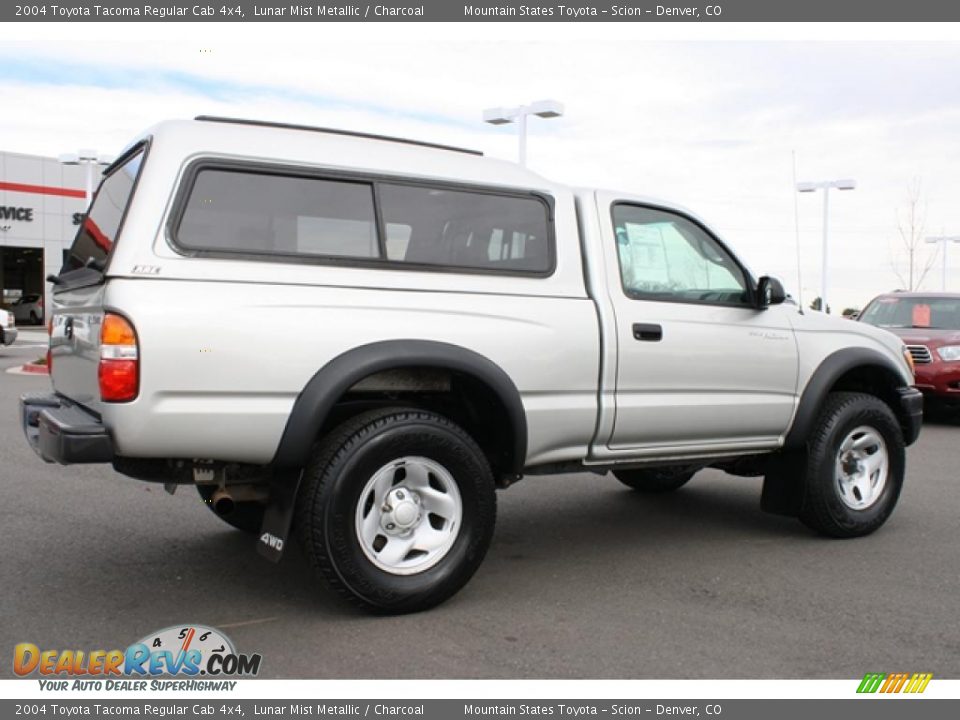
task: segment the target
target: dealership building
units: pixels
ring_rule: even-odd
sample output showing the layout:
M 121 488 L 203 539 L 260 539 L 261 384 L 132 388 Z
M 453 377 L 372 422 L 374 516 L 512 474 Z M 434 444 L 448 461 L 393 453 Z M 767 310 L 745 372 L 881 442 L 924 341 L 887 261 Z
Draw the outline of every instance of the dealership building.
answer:
M 59 272 L 86 209 L 87 166 L 63 164 L 55 158 L 0 151 L 0 305 L 7 308 L 22 296 L 38 294 L 44 297 L 43 308 L 50 307 L 50 284 L 45 281 L 46 275 Z

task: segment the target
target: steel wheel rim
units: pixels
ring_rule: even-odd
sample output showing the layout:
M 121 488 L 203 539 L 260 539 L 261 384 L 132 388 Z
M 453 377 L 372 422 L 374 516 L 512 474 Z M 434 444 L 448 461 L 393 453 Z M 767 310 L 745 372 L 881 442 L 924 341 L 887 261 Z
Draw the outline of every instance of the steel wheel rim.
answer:
M 882 436 L 875 428 L 868 426 L 859 426 L 846 435 L 838 450 L 835 465 L 836 484 L 840 500 L 849 508 L 855 510 L 865 510 L 875 504 L 884 491 L 888 478 L 890 466 L 889 455 L 886 443 Z
M 463 506 L 458 486 L 451 473 L 439 463 L 425 457 L 407 456 L 389 462 L 373 474 L 360 493 L 355 514 L 355 530 L 360 546 L 368 560 L 378 568 L 393 575 L 410 575 L 423 572 L 434 566 L 446 556 L 458 537 L 462 523 Z

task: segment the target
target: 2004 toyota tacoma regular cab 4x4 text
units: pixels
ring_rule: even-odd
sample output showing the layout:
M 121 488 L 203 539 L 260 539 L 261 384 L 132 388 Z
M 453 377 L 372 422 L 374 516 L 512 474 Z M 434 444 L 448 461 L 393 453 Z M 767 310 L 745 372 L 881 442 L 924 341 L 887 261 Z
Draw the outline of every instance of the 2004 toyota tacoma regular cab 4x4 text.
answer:
M 53 392 L 22 397 L 22 422 L 28 441 L 46 461 L 108 464 L 129 477 L 174 485 L 191 484 L 225 522 L 256 535 L 261 554 L 278 559 L 292 529 L 331 586 L 369 609 L 399 613 L 428 608 L 455 594 L 475 572 L 492 540 L 497 489 L 528 475 L 583 471 L 609 472 L 638 492 L 673 491 L 706 466 L 764 479 L 761 505 L 836 538 L 866 535 L 884 524 L 897 502 L 905 472 L 905 448 L 918 436 L 923 406 L 902 341 L 884 330 L 815 313 L 801 314 L 775 278 L 757 278 L 697 216 L 670 204 L 625 193 L 562 187 L 516 166 L 455 148 L 316 128 L 204 117 L 156 125 L 109 167 L 54 286 L 50 344 Z

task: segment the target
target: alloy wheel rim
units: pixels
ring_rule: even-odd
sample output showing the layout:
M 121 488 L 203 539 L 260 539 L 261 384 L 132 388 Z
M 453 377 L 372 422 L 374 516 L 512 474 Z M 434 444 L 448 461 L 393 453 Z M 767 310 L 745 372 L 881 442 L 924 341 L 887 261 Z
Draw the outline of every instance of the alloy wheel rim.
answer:
M 356 534 L 362 549 L 368 560 L 381 570 L 396 575 L 408 575 L 424 572 L 438 563 L 447 555 L 459 534 L 462 523 L 463 506 L 457 483 L 447 469 L 431 459 L 415 456 L 406 456 L 389 462 L 374 473 L 366 483 L 358 499 L 355 517 Z
M 836 484 L 840 500 L 849 508 L 855 510 L 865 510 L 875 504 L 884 491 L 889 473 L 889 455 L 886 443 L 881 435 L 876 429 L 869 426 L 859 426 L 846 435 L 838 450 L 835 465 Z

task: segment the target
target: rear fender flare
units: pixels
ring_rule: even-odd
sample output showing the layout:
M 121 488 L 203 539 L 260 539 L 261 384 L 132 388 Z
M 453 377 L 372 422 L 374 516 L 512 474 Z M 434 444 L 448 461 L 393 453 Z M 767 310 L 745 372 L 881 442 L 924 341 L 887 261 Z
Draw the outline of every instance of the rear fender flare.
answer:
M 364 378 L 382 371 L 406 367 L 428 367 L 448 370 L 472 376 L 490 387 L 507 413 L 512 441 L 509 471 L 520 475 L 525 462 L 527 447 L 527 430 L 526 417 L 519 391 L 507 373 L 491 360 L 469 349 L 446 343 L 418 340 L 390 340 L 360 346 L 338 356 L 327 363 L 310 379 L 295 401 L 273 461 L 277 468 L 297 468 L 305 465 L 311 448 L 332 408 L 348 389 Z

